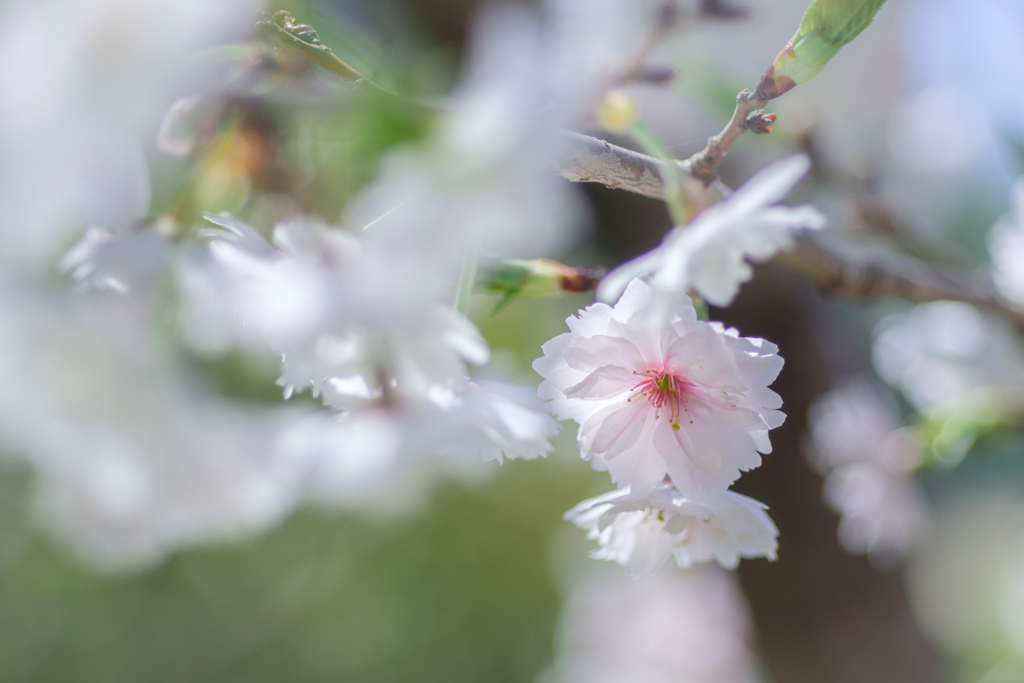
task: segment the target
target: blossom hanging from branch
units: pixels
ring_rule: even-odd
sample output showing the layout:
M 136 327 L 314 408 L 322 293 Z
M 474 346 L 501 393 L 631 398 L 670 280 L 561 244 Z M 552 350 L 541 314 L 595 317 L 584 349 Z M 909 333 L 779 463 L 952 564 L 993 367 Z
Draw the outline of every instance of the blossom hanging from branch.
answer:
M 676 309 L 692 288 L 711 304 L 722 307 L 729 305 L 738 292 L 741 284 L 750 280 L 754 272 L 746 260 L 765 261 L 781 250 L 792 248 L 794 234 L 801 230 L 824 228 L 825 218 L 819 211 L 809 206 L 794 207 L 772 206 L 783 199 L 811 167 L 805 156 L 794 156 L 771 165 L 752 178 L 726 200 L 706 210 L 690 224 L 673 228 L 659 247 L 615 269 L 601 282 L 597 297 L 606 302 L 614 301 L 634 277 L 651 275 L 650 283 L 667 312 Z
M 567 320 L 571 331 L 546 343 L 534 367 L 545 379 L 538 390 L 553 415 L 578 422 L 580 455 L 598 470 L 610 472 L 612 480 L 650 510 L 652 526 L 609 520 L 597 527 L 587 513 L 606 500 L 585 503 L 569 516 L 579 524 L 594 529 L 606 547 L 614 540 L 615 548 L 600 556 L 627 564 L 634 562 L 633 551 L 653 544 L 661 548 L 700 547 L 702 551 L 673 551 L 681 564 L 715 558 L 729 566 L 736 553 L 774 554 L 774 527 L 745 504 L 735 508 L 736 500 L 721 496 L 742 472 L 760 465 L 760 454 L 772 451 L 767 432 L 782 424 L 781 399 L 767 388 L 783 367 L 775 346 L 761 339 L 741 338 L 735 330 L 699 320 L 688 298 L 675 316 L 663 317 L 650 314 L 658 303 L 650 286 L 634 279 L 614 308 L 599 302 Z M 686 499 L 646 497 L 654 489 L 665 492 L 664 486 L 673 487 Z M 659 561 L 640 561 L 647 568 L 659 565 L 669 554 L 658 550 Z M 668 527 L 662 527 L 667 515 L 682 515 Z M 655 541 L 638 541 L 640 533 L 653 534 Z M 655 500 L 671 501 L 671 509 L 656 506 Z M 686 525 L 683 515 L 694 522 Z

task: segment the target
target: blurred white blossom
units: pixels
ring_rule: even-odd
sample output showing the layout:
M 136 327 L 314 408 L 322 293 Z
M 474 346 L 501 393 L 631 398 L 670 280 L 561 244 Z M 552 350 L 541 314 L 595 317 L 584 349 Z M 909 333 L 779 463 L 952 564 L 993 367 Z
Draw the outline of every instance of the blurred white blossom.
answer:
M 562 614 L 557 661 L 538 679 L 538 683 L 617 683 L 637 681 L 648 683 L 753 683 L 759 681 L 752 649 L 752 630 L 747 607 L 732 576 L 712 568 L 695 568 L 685 572 L 671 571 L 636 581 L 627 581 L 621 575 L 595 572 L 579 580 Z
M 901 390 L 918 410 L 927 411 L 941 406 L 981 402 L 994 413 L 1001 408 L 1024 406 L 1024 350 L 1015 332 L 1005 321 L 990 314 L 982 314 L 966 303 L 941 301 L 918 306 L 906 313 L 891 316 L 881 321 L 876 328 L 873 356 L 875 368 L 884 379 Z
M 198 51 L 251 33 L 259 0 L 187 0 L 171 3 L 154 0 L 13 0 L 4 4 L 0 35 L 0 152 L 0 257 L 7 267 L 46 267 L 85 225 L 128 225 L 144 216 L 149 208 L 149 178 L 143 142 L 152 135 L 164 109 L 176 98 L 197 88 L 223 67 L 194 57 Z
M 831 507 L 841 515 L 838 536 L 844 548 L 855 554 L 869 553 L 883 563 L 888 563 L 899 559 L 915 546 L 928 528 L 928 508 L 920 488 L 910 477 L 895 475 L 874 461 L 842 465 L 831 471 L 825 480 L 824 497 Z
M 453 273 L 464 252 L 480 244 L 486 256 L 534 257 L 556 253 L 572 245 L 582 208 L 575 190 L 549 170 L 564 141 L 559 126 L 565 123 L 549 105 L 557 93 L 550 69 L 551 46 L 536 16 L 524 9 L 508 6 L 484 10 L 471 40 L 466 73 L 454 91 L 450 105 L 437 122 L 436 133 L 422 145 L 395 151 L 386 158 L 381 175 L 348 212 L 346 224 L 356 231 L 368 226 L 375 238 L 395 246 L 397 268 L 406 267 L 401 255 L 418 262 L 426 260 L 440 264 L 445 272 Z
M 909 428 L 901 428 L 897 408 L 886 390 L 864 377 L 854 377 L 839 388 L 816 400 L 809 413 L 811 437 L 807 455 L 825 477 L 824 496 L 829 505 L 841 515 L 838 533 L 841 544 L 851 553 L 871 553 L 872 557 L 883 563 L 898 560 L 920 541 L 928 527 L 929 510 L 922 492 L 912 476 L 924 457 L 922 440 Z
M 760 502 L 730 491 L 702 491 L 685 496 L 666 483 L 635 495 L 627 488 L 584 501 L 567 513 L 566 518 L 588 532 L 588 538 L 597 540 L 601 548 L 592 553 L 593 558 L 613 561 L 626 566 L 630 576 L 657 573 L 671 556 L 681 568 L 714 560 L 727 569 L 736 568 L 740 558 L 765 557 L 773 561 L 776 557 L 778 531 Z
M 553 449 L 549 440 L 557 435 L 559 430 L 557 422 L 545 412 L 543 402 L 537 397 L 536 392 L 520 386 L 491 381 L 472 382 L 460 394 L 453 394 L 451 400 L 464 417 L 467 437 L 463 437 L 464 447 L 485 460 L 502 461 L 503 457 L 530 459 L 545 455 Z
M 218 339 L 225 347 L 240 343 L 280 353 L 282 359 L 281 384 L 286 399 L 306 389 L 343 415 L 298 425 L 289 436 L 316 470 L 309 477 L 319 497 L 350 505 L 355 500 L 383 503 L 400 498 L 414 504 L 440 475 L 465 468 L 471 478 L 477 476 L 479 461 L 545 455 L 558 428 L 534 393 L 521 387 L 469 380 L 465 362 L 485 363 L 490 351 L 471 323 L 431 297 L 435 291 L 398 270 L 371 236 L 355 236 L 303 218 L 277 226 L 272 245 L 250 227 L 226 218 L 215 218 L 221 228 L 207 231 L 210 255 L 185 268 L 183 279 L 190 298 L 188 328 L 200 345 Z M 368 472 L 368 479 L 355 476 L 346 482 L 338 473 Z
M 97 230 L 88 233 L 63 264 L 87 289 L 78 295 L 10 284 L 0 296 L 0 377 L 7 388 L 0 396 L 0 440 L 36 473 L 40 509 L 47 522 L 97 566 L 115 568 L 148 564 L 183 546 L 257 531 L 277 522 L 305 499 L 347 508 L 396 514 L 420 508 L 440 479 L 478 481 L 487 474 L 483 461 L 545 455 L 558 428 L 535 393 L 525 388 L 467 379 L 456 334 L 484 360 L 488 350 L 473 330 L 437 303 L 416 299 L 414 286 L 406 292 L 410 300 L 435 307 L 447 326 L 410 330 L 404 339 L 390 327 L 367 332 L 374 321 L 410 322 L 394 309 L 374 309 L 382 289 L 365 293 L 348 278 L 361 262 L 359 241 L 322 226 L 298 222 L 283 226 L 274 247 L 247 226 L 228 220 L 212 238 L 213 258 L 188 247 L 172 248 L 151 231 L 117 236 Z M 284 352 L 284 378 L 302 388 L 313 386 L 340 415 L 285 407 L 245 408 L 220 395 L 206 385 L 177 349 L 173 334 L 159 323 L 165 314 L 157 284 L 165 280 L 173 262 L 182 265 L 192 315 L 185 317 L 198 337 L 219 337 L 223 345 L 205 349 L 216 353 L 242 341 Z M 332 333 L 355 325 L 369 356 L 345 356 Z M 319 351 L 309 357 L 289 356 L 295 348 Z M 357 316 L 373 309 L 373 320 Z
M 286 415 L 242 407 L 212 392 L 163 340 L 145 300 L 117 295 L 73 296 L 7 286 L 0 295 L 0 435 L 7 452 L 25 461 L 37 475 L 38 505 L 42 518 L 87 557 L 101 567 L 128 567 L 149 563 L 180 547 L 260 529 L 278 521 L 296 503 L 298 474 L 286 456 L 267 446 Z
M 824 216 L 811 206 L 789 207 L 772 205 L 782 200 L 811 167 L 806 156 L 797 155 L 775 163 L 756 174 L 727 199 L 707 209 L 688 225 L 677 227 L 670 232 L 659 247 L 615 269 L 603 280 L 598 292 L 599 300 L 613 302 L 634 278 L 649 275 L 651 288 L 664 300 L 663 310 L 670 312 L 680 305 L 691 288 L 712 305 L 723 307 L 730 304 L 738 292 L 741 284 L 750 280 L 754 272 L 747 261 L 765 261 L 779 251 L 793 248 L 793 234 L 799 230 L 823 228 L 825 223 Z
M 346 407 L 346 387 L 355 391 L 356 400 L 378 394 L 384 382 L 393 382 L 392 392 L 423 392 L 427 386 L 465 375 L 463 361 L 483 364 L 490 352 L 472 324 L 432 298 L 434 289 L 397 268 L 388 255 L 352 235 L 306 219 L 296 219 L 275 228 L 273 246 L 251 228 L 234 221 L 217 219 L 223 229 L 207 231 L 211 259 L 202 260 L 184 271 L 184 286 L 190 302 L 187 324 L 190 338 L 201 348 L 216 351 L 244 342 L 279 353 L 283 359 L 280 382 L 288 399 L 294 392 L 308 389 L 339 409 Z
M 156 284 L 155 273 L 162 272 L 167 264 L 168 252 L 164 239 L 154 231 L 148 230 L 121 235 L 105 228 L 90 227 L 82 237 L 58 262 L 60 269 L 70 275 L 82 291 L 95 290 L 105 290 L 126 293 L 137 287 L 148 287 Z
M 1010 197 L 1010 212 L 994 226 L 989 236 L 988 246 L 992 261 L 993 280 L 1000 293 L 1009 300 L 1024 304 L 1024 178 L 1019 178 L 1013 186 Z
M 401 398 L 377 402 L 337 415 L 316 414 L 295 422 L 281 434 L 278 448 L 306 465 L 307 495 L 315 502 L 350 510 L 396 515 L 422 508 L 435 485 L 443 480 L 480 481 L 494 472 L 484 461 L 508 458 L 535 458 L 553 450 L 549 440 L 557 434 L 557 424 L 543 412 L 539 399 L 525 388 L 489 382 L 469 385 L 460 394 L 435 386 L 419 399 Z
M 809 426 L 811 438 L 807 456 L 822 474 L 842 464 L 870 461 L 886 461 L 894 472 L 908 472 L 920 464 L 920 453 L 912 457 L 903 457 L 899 448 L 892 452 L 883 452 L 887 439 L 901 427 L 899 413 L 891 396 L 882 384 L 865 376 L 855 376 L 846 381 L 838 388 L 816 399 L 809 412 Z
M 94 562 L 107 568 L 149 563 L 180 547 L 268 527 L 306 499 L 351 509 L 399 513 L 420 508 L 439 479 L 480 480 L 485 460 L 545 455 L 558 428 L 532 390 L 493 383 L 467 381 L 464 359 L 485 362 L 489 351 L 470 324 L 428 296 L 433 292 L 387 272 L 388 263 L 354 237 L 302 219 L 280 226 L 271 245 L 249 226 L 221 217 L 219 229 L 206 231 L 210 253 L 167 245 L 153 230 L 119 234 L 93 228 L 61 263 L 86 292 L 77 297 L 25 288 L 5 299 L 4 375 L 8 388 L 31 386 L 28 397 L 11 390 L 2 399 L 0 429 L 6 443 L 37 471 L 41 508 L 47 520 Z M 174 339 L 159 327 L 158 286 L 174 263 L 186 296 L 183 322 L 195 347 L 213 356 L 241 343 L 283 355 L 282 383 L 288 393 L 310 387 L 342 415 L 281 408 L 245 409 L 211 392 L 179 356 Z
M 674 316 L 660 323 L 646 313 L 656 304 L 650 286 L 635 279 L 614 308 L 598 302 L 567 320 L 570 330 L 543 345 L 544 354 L 533 366 L 545 379 L 538 390 L 541 397 L 549 401 L 549 411 L 559 419 L 572 419 L 580 424 L 578 439 L 582 457 L 599 470 L 608 470 L 616 484 L 642 491 L 656 485 L 667 473 L 676 487 L 687 495 L 701 488 L 726 489 L 742 472 L 760 465 L 760 453 L 770 453 L 769 430 L 782 424 L 781 399 L 767 387 L 783 367 L 775 346 L 761 339 L 739 337 L 737 330 L 698 320 L 689 299 L 684 298 Z

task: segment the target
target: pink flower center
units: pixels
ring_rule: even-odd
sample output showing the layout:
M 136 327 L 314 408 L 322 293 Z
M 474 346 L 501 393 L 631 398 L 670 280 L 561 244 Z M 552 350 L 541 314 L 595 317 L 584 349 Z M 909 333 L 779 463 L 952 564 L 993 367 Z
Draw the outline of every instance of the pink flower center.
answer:
M 692 383 L 677 376 L 672 371 L 648 369 L 646 377 L 633 388 L 633 393 L 626 401 L 632 401 L 638 394 L 646 398 L 651 405 L 656 409 L 655 419 L 660 418 L 660 413 L 664 409 L 670 412 L 672 427 L 675 431 L 679 429 L 680 415 L 687 412 L 688 392 L 695 387 Z

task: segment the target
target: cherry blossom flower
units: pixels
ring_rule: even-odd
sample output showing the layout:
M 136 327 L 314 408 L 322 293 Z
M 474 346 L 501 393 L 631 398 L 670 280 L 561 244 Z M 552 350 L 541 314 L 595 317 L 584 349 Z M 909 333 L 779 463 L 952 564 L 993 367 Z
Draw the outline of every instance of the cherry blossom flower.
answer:
M 613 302 L 634 278 L 649 275 L 651 288 L 664 300 L 661 311 L 672 312 L 692 289 L 713 305 L 723 307 L 730 304 L 738 292 L 741 284 L 750 280 L 754 272 L 747 261 L 765 261 L 779 251 L 793 248 L 793 234 L 799 230 L 823 228 L 825 224 L 823 215 L 811 206 L 770 206 L 781 200 L 809 170 L 810 162 L 805 156 L 796 155 L 770 165 L 749 180 L 727 199 L 709 208 L 688 225 L 676 227 L 665 238 L 659 247 L 618 267 L 603 280 L 597 297 L 604 302 Z
M 549 401 L 548 410 L 558 419 L 572 419 L 580 424 L 578 440 L 582 457 L 599 470 L 608 470 L 616 484 L 642 492 L 660 482 L 667 473 L 679 490 L 690 494 L 699 488 L 726 489 L 741 473 L 761 464 L 760 453 L 771 452 L 768 431 L 782 424 L 781 399 L 767 387 L 783 367 L 775 346 L 761 339 L 739 337 L 737 330 L 698 320 L 690 299 L 685 299 L 677 314 L 663 323 L 647 315 L 654 302 L 650 286 L 635 279 L 614 307 L 596 303 L 566 321 L 571 331 L 544 344 L 544 356 L 533 363 L 535 370 L 545 378 L 538 395 Z
M 566 518 L 588 531 L 588 538 L 597 540 L 600 546 L 591 556 L 625 565 L 630 576 L 657 573 L 671 556 L 681 568 L 714 560 L 727 569 L 736 568 L 740 558 L 765 557 L 773 561 L 776 556 L 778 532 L 762 503 L 731 491 L 701 492 L 686 497 L 667 482 L 635 495 L 627 488 L 584 501 L 565 514 Z

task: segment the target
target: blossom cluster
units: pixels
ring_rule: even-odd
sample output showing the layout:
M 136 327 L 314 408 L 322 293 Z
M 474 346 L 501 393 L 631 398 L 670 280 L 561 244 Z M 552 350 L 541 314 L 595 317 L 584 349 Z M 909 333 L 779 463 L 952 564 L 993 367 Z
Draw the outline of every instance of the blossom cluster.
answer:
M 927 528 L 929 516 L 923 494 L 911 475 L 922 463 L 924 455 L 920 437 L 911 427 L 901 427 L 898 410 L 883 385 L 859 375 L 816 401 L 810 410 L 811 436 L 808 455 L 815 468 L 825 476 L 824 492 L 827 503 L 842 516 L 838 532 L 842 545 L 852 553 L 870 553 L 873 559 L 884 564 L 898 561 L 920 540 Z
M 485 9 L 476 24 L 463 73 L 419 140 L 388 148 L 333 221 L 319 218 L 296 198 L 264 192 L 276 220 L 253 226 L 224 211 L 186 219 L 188 202 L 245 206 L 275 164 L 269 132 L 228 115 L 232 107 L 276 98 L 338 103 L 350 94 L 318 81 L 264 44 L 230 67 L 191 56 L 251 32 L 260 3 L 232 0 L 213 12 L 192 1 L 171 9 L 155 2 L 92 1 L 11 5 L 21 26 L 50 26 L 61 49 L 38 55 L 38 80 L 0 69 L 0 84 L 17 96 L 0 107 L 5 177 L 19 179 L 1 192 L 10 208 L 0 229 L 5 274 L 0 286 L 0 432 L 4 452 L 36 473 L 40 516 L 84 555 L 103 567 L 136 566 L 157 560 L 178 547 L 266 528 L 305 502 L 392 514 L 422 506 L 439 480 L 476 481 L 492 470 L 484 462 L 544 456 L 563 418 L 578 421 L 581 456 L 616 482 L 616 492 L 583 504 L 568 515 L 600 538 L 602 556 L 651 572 L 673 554 L 682 566 L 713 559 L 730 568 L 742 557 L 774 556 L 776 531 L 763 506 L 728 489 L 770 449 L 768 431 L 782 424 L 781 399 L 767 388 L 783 365 L 773 344 L 698 318 L 690 295 L 727 306 L 756 263 L 794 245 L 794 232 L 824 225 L 817 210 L 776 206 L 807 172 L 809 161 L 798 155 L 768 167 L 727 198 L 671 230 L 660 247 L 610 273 L 596 303 L 570 320 L 571 333 L 549 341 L 535 367 L 546 378 L 539 391 L 490 378 L 488 346 L 466 313 L 478 257 L 526 259 L 556 254 L 574 244 L 584 213 L 574 189 L 550 170 L 566 141 L 564 128 L 597 123 L 608 96 L 635 75 L 652 36 L 668 18 L 660 2 L 550 0 L 544 14 L 513 6 Z M 205 369 L 232 356 L 273 362 L 282 401 L 254 404 L 232 400 Z M 153 136 L 159 153 L 195 162 L 195 172 L 170 209 L 155 209 L 144 150 Z M 36 43 L 10 39 L 4 49 L 27 49 Z M 138 40 L 107 40 L 130 28 Z
M 290 101 L 340 102 L 350 95 L 290 67 L 270 46 L 252 43 L 236 63 L 193 58 L 199 52 L 250 36 L 261 8 L 259 1 L 161 3 L 90 0 L 85 2 L 11 3 L 1 27 L 9 63 L 35 66 L 0 70 L 0 83 L 10 95 L 1 107 L 5 216 L 1 219 L 0 344 L 0 438 L 4 453 L 34 471 L 40 517 L 93 563 L 107 568 L 147 564 L 182 546 L 266 528 L 306 501 L 391 514 L 419 506 L 439 478 L 477 480 L 489 471 L 483 462 L 545 455 L 558 428 L 531 389 L 488 379 L 483 369 L 491 352 L 470 320 L 451 303 L 468 293 L 456 284 L 461 266 L 469 286 L 477 254 L 526 258 L 552 254 L 572 243 L 581 212 L 576 192 L 549 170 L 566 126 L 584 119 L 647 37 L 658 3 L 611 3 L 601 9 L 553 0 L 550 26 L 523 8 L 489 9 L 478 20 L 462 77 L 421 142 L 394 147 L 379 160 L 377 176 L 350 200 L 334 226 L 289 202 L 276 226 L 259 230 L 227 215 L 211 215 L 205 227 L 157 213 L 144 153 L 155 130 L 160 153 L 195 160 L 197 180 L 182 191 L 243 204 L 272 160 L 260 129 L 247 130 L 227 115 L 231 102 Z M 319 400 L 255 405 L 229 399 L 202 368 L 235 352 L 279 359 L 278 383 L 285 400 L 307 393 Z M 575 32 L 583 15 L 599 20 L 586 36 Z M 602 31 L 614 31 L 621 54 L 610 54 Z
M 601 544 L 593 556 L 625 564 L 632 575 L 657 572 L 671 556 L 681 566 L 713 560 L 731 569 L 744 557 L 776 557 L 778 532 L 761 503 L 728 489 L 742 473 L 761 465 L 761 455 L 772 452 L 768 431 L 782 425 L 781 398 L 768 388 L 783 367 L 775 345 L 762 339 L 741 337 L 736 329 L 699 319 L 690 295 L 694 290 L 716 305 L 728 305 L 753 272 L 747 260 L 761 260 L 793 245 L 794 231 L 823 227 L 823 217 L 811 207 L 774 207 L 808 170 L 808 160 L 797 155 L 768 167 L 725 201 L 669 233 L 661 247 L 613 271 L 602 284 L 598 297 L 619 300 L 612 306 L 598 302 L 567 321 L 571 331 L 548 342 L 533 367 L 545 378 L 538 391 L 555 417 L 577 421 L 580 455 L 598 471 L 608 471 L 618 490 L 580 504 L 565 515 Z
M 37 283 L 38 263 L 22 258 L 26 277 L 3 284 L 4 386 L 30 388 L 27 396 L 10 393 L 0 398 L 0 430 L 6 449 L 36 471 L 43 518 L 93 563 L 105 567 L 138 566 L 185 545 L 265 528 L 305 501 L 390 514 L 419 507 L 439 479 L 477 480 L 488 473 L 483 461 L 544 456 L 558 428 L 532 390 L 476 376 L 491 354 L 472 322 L 451 307 L 459 265 L 476 244 L 487 255 L 536 256 L 571 240 L 579 203 L 570 187 L 551 173 L 546 161 L 562 118 L 544 112 L 552 85 L 543 68 L 548 52 L 539 22 L 531 14 L 512 9 L 487 14 L 480 20 L 466 75 L 425 143 L 396 149 L 383 160 L 378 178 L 351 201 L 338 226 L 292 209 L 270 237 L 228 215 L 213 215 L 199 232 L 159 223 L 107 228 L 95 223 L 58 263 L 76 286 L 67 292 Z M 239 350 L 280 358 L 278 384 L 286 401 L 307 391 L 324 406 L 245 406 L 222 396 L 197 367 Z M 181 156 L 198 146 L 215 105 L 196 115 L 192 94 L 171 106 L 160 132 L 160 149 Z M 189 54 L 196 31 L 169 32 L 167 42 L 181 39 L 180 53 L 164 56 L 168 69 Z M 118 3 L 95 0 L 93 10 L 100 15 Z M 237 8 L 235 22 L 253 22 L 254 15 Z M 60 232 L 44 247 L 52 249 L 67 237 Z
M 603 546 L 594 556 L 626 564 L 632 575 L 656 571 L 673 555 L 681 566 L 713 559 L 734 568 L 739 558 L 775 554 L 777 532 L 760 503 L 727 490 L 742 472 L 758 466 L 770 447 L 767 431 L 782 424 L 781 399 L 767 387 L 783 367 L 775 346 L 763 340 L 740 337 L 736 330 L 699 320 L 691 303 L 667 319 L 649 315 L 658 302 L 650 285 L 635 279 L 615 306 L 596 303 L 568 321 L 571 331 L 548 342 L 534 367 L 545 379 L 539 390 L 554 416 L 579 422 L 580 455 L 599 471 L 608 471 L 619 490 L 581 504 L 566 514 Z

